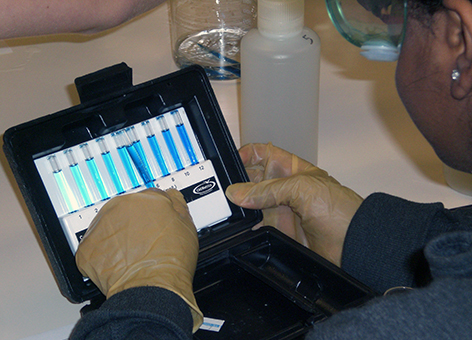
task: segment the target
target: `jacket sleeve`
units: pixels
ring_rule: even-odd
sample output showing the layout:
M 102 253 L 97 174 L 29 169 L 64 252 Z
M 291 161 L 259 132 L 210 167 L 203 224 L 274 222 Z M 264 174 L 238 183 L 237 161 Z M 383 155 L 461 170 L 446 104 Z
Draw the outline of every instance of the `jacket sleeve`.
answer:
M 348 229 L 343 250 L 342 268 L 361 281 L 380 293 L 394 286 L 406 286 L 413 287 L 422 286 L 432 281 L 428 266 L 423 254 L 423 249 L 427 242 L 441 234 L 453 231 L 464 230 L 472 230 L 472 208 L 469 206 L 451 210 L 445 209 L 441 203 L 424 204 L 411 202 L 400 198 L 380 193 L 368 196 L 356 213 Z
M 374 299 L 365 305 L 361 307 L 343 311 L 316 325 L 307 337 L 306 340 L 338 340 L 389 339 L 393 340 L 414 339 L 455 339 L 460 340 L 469 338 L 472 333 L 472 324 L 469 319 L 472 314 L 472 231 L 451 231 L 442 234 L 431 241 L 424 247 L 424 253 L 429 265 L 433 280 L 427 287 L 419 288 Z M 461 214 L 465 211 L 457 210 L 453 212 Z
M 469 319 L 472 312 L 472 279 L 468 278 L 444 278 L 433 281 L 427 288 L 415 289 L 406 293 L 376 298 L 366 305 L 362 307 L 346 310 L 332 316 L 325 321 L 315 325 L 305 340 L 351 340 L 380 339 L 399 340 L 410 339 L 425 340 L 440 339 L 459 340 L 468 339 L 472 333 L 472 324 Z
M 70 340 L 119 340 L 124 339 L 131 340 L 135 339 L 144 340 L 152 339 L 167 340 L 178 340 L 191 339 L 193 322 L 189 307 L 179 296 L 172 292 L 158 287 L 139 287 L 125 290 L 112 296 L 98 309 L 84 315 L 76 325 L 71 334 Z

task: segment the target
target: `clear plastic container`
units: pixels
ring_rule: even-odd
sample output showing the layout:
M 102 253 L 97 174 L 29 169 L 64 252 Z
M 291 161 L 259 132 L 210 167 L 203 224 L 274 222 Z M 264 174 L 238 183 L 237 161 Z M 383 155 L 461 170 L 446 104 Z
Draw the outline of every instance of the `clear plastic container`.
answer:
M 304 0 L 258 0 L 258 29 L 253 29 L 242 39 L 241 48 L 241 145 L 253 142 L 272 143 L 313 163 L 317 164 L 319 75 L 320 55 L 320 41 L 318 35 L 309 28 L 304 27 Z
M 256 0 L 170 0 L 171 14 L 171 39 L 175 63 L 181 68 L 193 64 L 197 64 L 204 67 L 210 79 L 223 80 L 240 78 L 240 59 L 239 52 L 241 39 L 251 28 L 255 27 L 257 11 Z

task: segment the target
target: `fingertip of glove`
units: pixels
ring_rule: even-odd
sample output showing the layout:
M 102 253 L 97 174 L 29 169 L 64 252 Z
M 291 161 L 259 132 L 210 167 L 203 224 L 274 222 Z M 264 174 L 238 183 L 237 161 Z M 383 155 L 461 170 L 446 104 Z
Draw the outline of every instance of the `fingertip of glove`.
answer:
M 254 183 L 253 183 L 247 182 L 249 183 L 239 183 L 231 185 L 227 188 L 225 193 L 227 198 L 232 202 L 236 204 L 240 204 L 243 203 L 243 202 L 246 197 L 247 192 L 253 187 Z
M 239 150 L 239 154 L 242 161 L 244 165 L 247 165 L 248 162 L 251 158 L 252 153 L 253 155 L 253 144 L 251 143 L 249 144 L 243 145 Z
M 173 189 L 172 188 L 165 191 L 169 197 L 174 198 L 180 201 L 181 202 L 185 202 L 184 196 L 183 195 L 179 190 Z
M 234 203 L 234 193 L 235 189 L 232 187 L 235 185 L 231 185 L 228 187 L 227 188 L 225 192 L 225 196 L 226 194 L 227 199 Z

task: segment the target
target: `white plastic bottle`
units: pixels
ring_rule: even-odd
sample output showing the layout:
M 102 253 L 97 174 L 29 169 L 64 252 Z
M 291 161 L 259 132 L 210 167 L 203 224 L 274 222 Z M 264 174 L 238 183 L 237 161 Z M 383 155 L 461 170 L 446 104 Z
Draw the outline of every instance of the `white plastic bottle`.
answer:
M 243 38 L 241 44 L 241 145 L 253 142 L 272 143 L 313 163 L 317 164 L 319 76 L 320 54 L 320 41 L 318 35 L 309 28 L 304 27 L 304 0 L 258 0 L 258 28 L 250 30 Z

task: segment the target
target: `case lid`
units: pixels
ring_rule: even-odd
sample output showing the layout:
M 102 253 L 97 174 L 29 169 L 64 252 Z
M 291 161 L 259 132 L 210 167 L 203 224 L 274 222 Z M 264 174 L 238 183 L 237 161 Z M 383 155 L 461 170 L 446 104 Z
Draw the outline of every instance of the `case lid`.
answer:
M 192 66 L 168 75 L 134 86 L 131 80 L 131 70 L 124 62 L 76 79 L 75 83 L 82 103 L 65 110 L 10 128 L 4 135 L 4 151 L 26 202 L 63 295 L 72 302 L 78 303 L 101 297 L 100 291 L 88 280 L 84 280 L 75 264 L 74 253 L 80 239 L 92 218 L 106 200 L 120 194 L 142 190 L 151 185 L 165 189 L 171 187 L 176 188 L 183 193 L 198 229 L 201 250 L 245 231 L 261 220 L 261 212 L 243 209 L 232 204 L 224 196 L 225 188 L 234 183 L 248 181 L 247 175 L 204 70 L 198 66 Z M 147 164 L 143 167 L 135 166 L 132 150 Z M 121 137 L 126 137 L 128 142 L 120 146 Z M 147 174 L 151 177 L 148 181 L 143 177 Z

